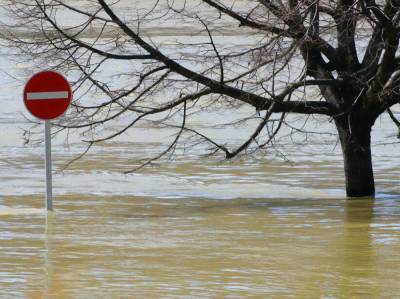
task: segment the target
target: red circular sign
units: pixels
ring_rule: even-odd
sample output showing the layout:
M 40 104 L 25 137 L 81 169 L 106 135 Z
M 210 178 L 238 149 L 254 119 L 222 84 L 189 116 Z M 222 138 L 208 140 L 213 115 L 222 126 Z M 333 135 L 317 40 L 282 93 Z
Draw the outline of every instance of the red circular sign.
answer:
M 36 74 L 31 77 L 26 84 L 24 90 L 24 102 L 26 107 L 32 115 L 40 119 L 47 120 L 55 119 L 65 113 L 71 103 L 72 97 L 72 93 L 71 88 L 67 80 L 63 76 L 56 72 L 50 71 L 44 71 Z

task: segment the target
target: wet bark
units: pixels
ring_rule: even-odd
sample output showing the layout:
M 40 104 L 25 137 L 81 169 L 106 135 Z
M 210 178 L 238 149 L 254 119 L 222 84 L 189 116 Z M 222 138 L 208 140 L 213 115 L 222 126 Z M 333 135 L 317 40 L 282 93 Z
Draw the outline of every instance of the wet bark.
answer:
M 344 161 L 344 167 L 347 196 L 352 197 L 374 196 L 375 192 L 375 188 L 373 170 L 371 152 L 371 132 L 372 124 L 360 124 L 349 126 L 347 122 L 345 123 L 336 123 L 338 131 L 342 149 Z

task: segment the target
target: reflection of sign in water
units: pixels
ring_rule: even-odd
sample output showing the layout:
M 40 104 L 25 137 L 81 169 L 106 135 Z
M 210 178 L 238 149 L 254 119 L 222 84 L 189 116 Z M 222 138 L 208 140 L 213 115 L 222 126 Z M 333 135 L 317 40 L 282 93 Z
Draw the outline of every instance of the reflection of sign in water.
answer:
M 72 94 L 70 86 L 67 80 L 61 75 L 52 71 L 44 71 L 36 74 L 30 78 L 25 87 L 24 92 L 24 101 L 25 105 L 32 115 L 40 119 L 47 120 L 54 119 L 64 114 L 71 102 Z
M 26 107 L 32 115 L 40 119 L 45 120 L 45 156 L 46 178 L 46 206 L 47 210 L 52 210 L 52 181 L 51 158 L 51 125 L 49 120 L 54 119 L 65 113 L 71 103 L 72 97 L 72 92 L 68 81 L 61 75 L 56 72 L 50 71 L 44 71 L 36 74 L 29 79 L 25 86 L 23 94 L 23 99 Z

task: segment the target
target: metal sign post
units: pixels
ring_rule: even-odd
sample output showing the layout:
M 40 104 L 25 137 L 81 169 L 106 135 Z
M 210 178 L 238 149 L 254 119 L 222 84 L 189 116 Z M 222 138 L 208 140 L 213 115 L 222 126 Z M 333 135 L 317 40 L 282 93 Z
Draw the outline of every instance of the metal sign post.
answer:
M 48 119 L 45 122 L 45 158 L 46 180 L 46 207 L 48 211 L 52 211 L 53 209 L 52 198 L 52 169 L 51 148 L 51 123 Z

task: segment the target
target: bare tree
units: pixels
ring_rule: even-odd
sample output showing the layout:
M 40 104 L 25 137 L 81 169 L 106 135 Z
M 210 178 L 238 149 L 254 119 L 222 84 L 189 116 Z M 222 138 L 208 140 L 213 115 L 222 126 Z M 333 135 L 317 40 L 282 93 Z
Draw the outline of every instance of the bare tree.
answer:
M 78 5 L 76 1 L 58 0 L 8 0 L 8 8 L 16 23 L 6 36 L 14 46 L 46 66 L 80 75 L 75 83 L 76 95 L 91 92 L 101 93 L 106 99 L 88 105 L 77 99 L 74 104 L 77 117 L 59 125 L 71 128 L 86 128 L 95 131 L 126 115 L 132 115 L 131 120 L 111 135 L 92 138 L 90 144 L 116 137 L 144 119 L 161 121 L 179 115 L 182 119 L 176 136 L 167 149 L 154 159 L 159 158 L 174 149 L 184 133 L 196 136 L 212 146 L 212 153 L 223 152 L 228 159 L 246 150 L 251 145 L 263 148 L 271 142 L 284 123 L 287 113 L 322 115 L 335 124 L 343 152 L 347 196 L 371 196 L 375 191 L 371 155 L 371 129 L 377 117 L 399 101 L 400 57 L 396 57 L 399 41 L 400 1 L 342 0 L 329 1 L 319 0 L 260 0 L 256 1 L 212 0 L 153 0 L 148 9 L 122 10 L 121 1 L 87 0 Z M 218 143 L 194 128 L 187 126 L 188 115 L 207 105 L 250 105 L 260 114 L 258 125 L 243 144 L 234 149 Z M 179 35 L 185 34 L 186 24 L 192 24 L 202 37 L 196 42 L 191 41 L 168 44 L 150 38 L 149 24 L 159 25 L 161 31 L 169 26 Z M 229 34 L 232 30 L 253 36 L 248 45 L 235 47 L 216 41 L 218 37 Z M 271 116 L 276 113 L 280 116 L 272 122 Z M 105 69 L 112 70 L 113 76 L 104 73 Z

